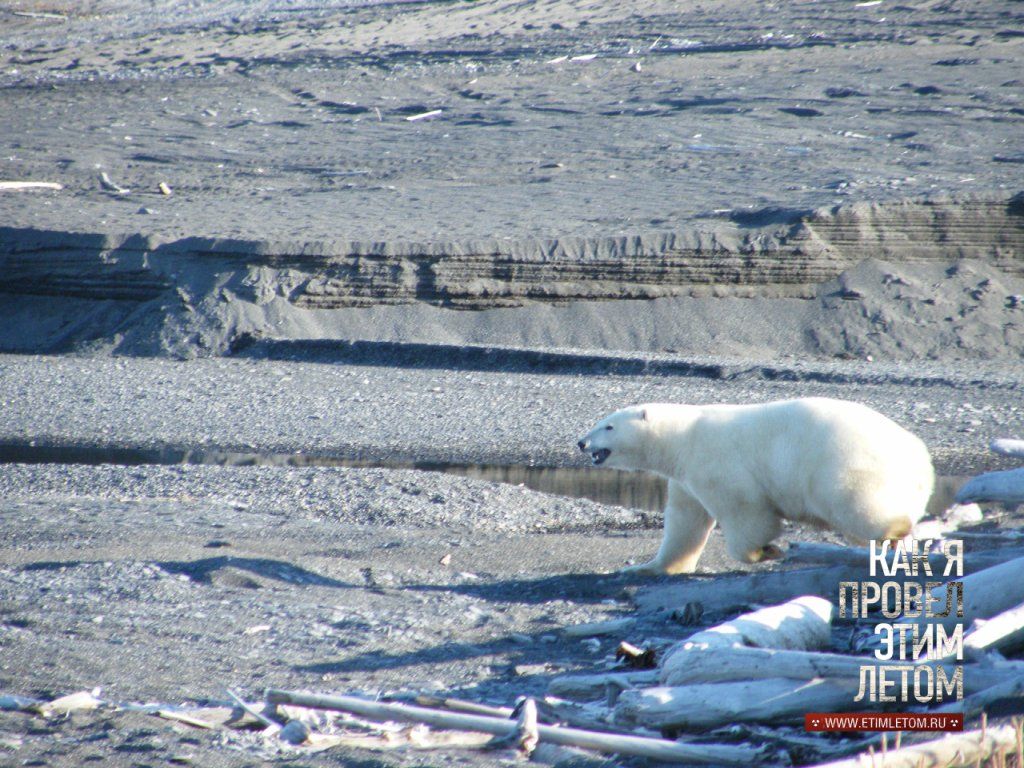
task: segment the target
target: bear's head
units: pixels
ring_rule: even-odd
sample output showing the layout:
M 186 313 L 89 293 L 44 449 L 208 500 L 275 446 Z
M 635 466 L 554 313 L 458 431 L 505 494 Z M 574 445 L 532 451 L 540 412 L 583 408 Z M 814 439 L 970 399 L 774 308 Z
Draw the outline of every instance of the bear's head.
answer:
M 651 424 L 646 406 L 633 406 L 615 412 L 603 419 L 577 443 L 580 450 L 590 455 L 594 465 L 630 470 L 646 467 L 647 459 L 646 455 L 650 440 Z

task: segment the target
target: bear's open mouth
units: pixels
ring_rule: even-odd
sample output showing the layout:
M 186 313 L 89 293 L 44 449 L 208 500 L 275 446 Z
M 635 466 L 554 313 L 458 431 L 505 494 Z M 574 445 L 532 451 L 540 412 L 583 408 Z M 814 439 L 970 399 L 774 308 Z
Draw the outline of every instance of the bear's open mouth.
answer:
M 602 448 L 591 453 L 592 458 L 594 465 L 600 465 L 607 459 L 611 452 L 611 450 L 606 448 Z

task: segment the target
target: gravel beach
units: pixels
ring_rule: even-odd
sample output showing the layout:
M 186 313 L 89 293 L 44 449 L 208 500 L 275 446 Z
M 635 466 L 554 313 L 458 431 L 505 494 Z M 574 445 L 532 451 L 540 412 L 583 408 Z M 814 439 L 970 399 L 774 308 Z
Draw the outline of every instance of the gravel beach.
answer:
M 153 716 L 152 708 L 184 706 L 220 723 L 231 715 L 230 689 L 255 702 L 269 687 L 378 697 L 451 696 L 497 707 L 544 694 L 554 676 L 610 668 L 620 639 L 659 649 L 744 607 L 706 603 L 699 612 L 638 611 L 637 592 L 687 579 L 626 577 L 618 569 L 650 558 L 661 538 L 658 485 L 590 467 L 574 444 L 599 417 L 633 402 L 749 403 L 812 395 L 862 401 L 921 436 L 941 476 L 930 510 L 940 514 L 967 476 L 1016 464 L 988 451 L 994 437 L 1024 437 L 1024 185 L 1021 178 L 1024 83 L 1019 3 L 794 3 L 546 2 L 85 2 L 0 2 L 0 657 L 0 764 L 28 766 L 511 765 L 502 750 L 291 746 L 254 728 L 202 728 Z M 783 566 L 736 564 L 714 531 L 694 581 Z M 118 704 L 46 718 L 21 706 L 81 691 Z M 580 639 L 565 626 L 629 618 L 629 632 Z M 983 530 L 1020 528 L 1018 513 L 985 504 Z M 788 526 L 781 541 L 841 541 L 832 533 Z M 577 764 L 644 766 L 649 762 L 576 755 Z M 773 756 L 771 764 L 801 764 L 799 751 Z

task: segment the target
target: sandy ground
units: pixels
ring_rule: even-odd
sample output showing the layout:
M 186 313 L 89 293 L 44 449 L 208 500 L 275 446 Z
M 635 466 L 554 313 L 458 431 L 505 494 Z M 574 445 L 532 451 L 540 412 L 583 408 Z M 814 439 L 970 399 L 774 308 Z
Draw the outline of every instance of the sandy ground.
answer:
M 258 698 L 265 686 L 400 696 L 436 692 L 504 706 L 523 694 L 541 694 L 552 676 L 604 668 L 619 637 L 588 644 L 563 636 L 562 627 L 581 622 L 635 615 L 630 641 L 662 643 L 691 631 L 661 614 L 635 614 L 632 592 L 663 580 L 617 577 L 616 569 L 651 556 L 660 537 L 657 515 L 432 472 L 318 467 L 100 466 L 7 463 L 0 472 L 4 540 L 0 553 L 3 654 L 0 690 L 42 698 L 99 686 L 112 701 L 223 705 L 227 686 Z M 923 435 L 944 474 L 961 475 L 999 465 L 984 450 L 991 437 L 1021 433 L 1018 386 L 1004 378 L 897 383 L 902 369 L 896 365 L 874 379 L 853 362 L 829 370 L 835 382 L 728 380 L 703 376 L 593 375 L 260 360 L 193 360 L 5 356 L 2 360 L 0 442 L 11 448 L 191 446 L 214 450 L 392 459 L 418 457 L 460 463 L 582 465 L 572 442 L 594 418 L 620 404 L 642 400 L 762 400 L 810 392 L 867 401 Z M 12 757 L 69 765 L 100 758 L 129 766 L 141 751 L 158 763 L 188 754 L 196 764 L 241 765 L 255 759 L 287 759 L 278 746 L 242 732 L 212 738 L 141 716 L 101 713 L 48 722 L 19 713 L 1 716 Z M 716 532 L 700 567 L 704 574 L 735 571 Z M 302 759 L 330 765 L 371 755 L 332 750 Z M 737 606 L 707 605 L 705 624 L 727 617 Z M 821 533 L 789 529 L 783 541 L 820 539 Z M 499 758 L 470 751 L 459 758 L 481 765 Z
M 347 9 L 336 4 L 195 3 L 185 12 L 172 3 L 3 3 L 0 60 L 0 169 L 4 178 L 61 182 L 65 191 L 0 195 L 0 214 L 5 225 L 77 231 L 309 241 L 424 242 L 611 235 L 675 230 L 692 222 L 768 208 L 798 211 L 852 201 L 879 201 L 941 193 L 1020 191 L 1021 57 L 1015 2 L 890 4 L 719 2 L 680 8 L 676 3 L 597 3 L 561 0 L 536 5 L 496 0 L 480 4 L 430 3 Z M 14 15 L 35 10 L 66 13 L 66 20 Z M 103 173 L 130 194 L 119 195 L 100 184 Z M 436 118 L 408 122 L 407 117 L 442 109 Z
M 1017 3 L 747 3 L 437 2 L 360 6 L 331 2 L 126 3 L 0 2 L 0 180 L 61 182 L 63 190 L 0 191 L 0 351 L 0 385 L 0 693 L 46 698 L 98 686 L 113 701 L 224 705 L 228 686 L 257 699 L 266 686 L 376 695 L 451 694 L 500 706 L 542 692 L 555 674 L 606 667 L 618 636 L 584 644 L 561 634 L 565 625 L 629 615 L 631 642 L 662 644 L 693 631 L 663 614 L 637 614 L 633 595 L 658 580 L 619 577 L 615 570 L 652 555 L 660 536 L 657 514 L 504 484 L 391 467 L 120 465 L 128 451 L 290 457 L 583 470 L 574 440 L 603 413 L 636 401 L 751 402 L 814 394 L 864 401 L 921 435 L 933 453 L 946 500 L 964 476 L 1010 465 L 987 452 L 992 437 L 1024 437 L 1021 236 L 1021 38 Z M 508 764 L 501 754 L 290 750 L 246 732 L 201 732 L 138 713 L 101 711 L 54 719 L 0 711 L 0 762 L 22 765 L 311 765 Z M 700 568 L 705 575 L 735 571 L 715 533 Z M 987 525 L 1019 526 L 1019 518 L 986 508 Z M 575 274 L 548 290 L 547 265 Z M 357 292 L 335 289 L 353 263 Z M 704 624 L 738 607 L 706 605 Z M 785 542 L 823 535 L 789 528 Z

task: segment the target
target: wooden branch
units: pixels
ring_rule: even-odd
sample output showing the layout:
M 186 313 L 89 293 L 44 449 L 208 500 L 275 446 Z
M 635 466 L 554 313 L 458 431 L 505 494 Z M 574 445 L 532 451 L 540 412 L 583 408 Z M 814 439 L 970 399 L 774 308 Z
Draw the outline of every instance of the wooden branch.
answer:
M 153 714 L 157 717 L 182 723 L 198 728 L 205 729 L 216 729 L 220 727 L 218 724 L 191 715 L 187 713 L 168 709 L 158 709 Z
M 615 707 L 615 721 L 624 724 L 633 724 L 655 729 L 670 728 L 700 729 L 711 728 L 736 722 L 802 722 L 807 711 L 848 711 L 858 691 L 858 680 L 830 680 L 816 679 L 809 681 L 778 678 L 655 688 L 623 691 Z
M 998 502 L 1006 504 L 1019 504 L 1024 503 L 1024 467 L 1010 470 L 989 472 L 972 478 L 958 491 L 955 497 L 955 501 L 960 504 L 972 502 Z
M 954 768 L 979 764 L 998 754 L 1003 754 L 1017 747 L 1018 729 L 1012 726 L 1001 726 L 948 735 L 940 739 L 882 752 L 874 752 L 869 759 L 864 755 L 843 760 L 820 764 L 813 768 Z
M 415 696 L 416 705 L 438 709 L 446 709 L 451 711 L 495 717 L 508 718 L 512 716 L 514 712 L 513 708 L 503 707 L 494 707 L 458 699 L 425 695 Z
M 583 675 L 571 675 L 553 678 L 549 684 L 548 691 L 551 695 L 568 699 L 585 701 L 603 698 L 609 686 L 614 686 L 621 690 L 636 687 L 656 685 L 659 679 L 657 670 L 633 670 L 633 671 Z
M 537 731 L 541 741 L 613 753 L 635 755 L 666 761 L 729 765 L 748 765 L 762 758 L 762 751 L 745 747 L 726 745 L 694 745 L 658 739 L 603 733 L 551 726 L 538 726 Z M 421 722 L 438 727 L 482 732 L 504 737 L 519 730 L 517 723 L 511 720 L 447 712 L 393 703 L 380 703 L 349 696 L 328 696 L 269 689 L 265 694 L 268 705 L 285 704 L 353 713 L 372 719 L 386 721 Z
M 998 454 L 1019 457 L 1024 457 L 1024 440 L 1006 438 L 994 439 L 990 444 L 990 450 Z
M 635 618 L 628 617 L 606 621 L 589 623 L 568 626 L 563 628 L 562 632 L 566 637 L 579 638 L 615 634 L 623 632 L 631 628 L 636 622 Z
M 271 731 L 279 731 L 282 725 L 256 709 L 247 703 L 236 693 L 230 689 L 225 689 L 228 695 L 240 711 L 253 717 Z
M 36 189 L 59 190 L 63 190 L 63 185 L 58 183 L 50 182 L 14 181 L 0 181 L 0 191 L 16 191 Z

